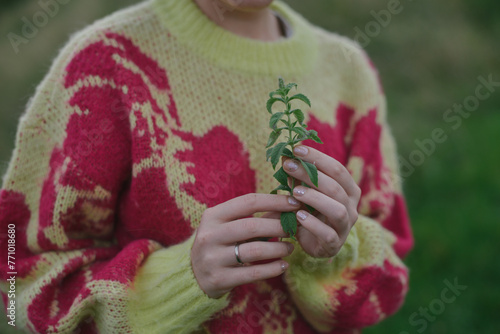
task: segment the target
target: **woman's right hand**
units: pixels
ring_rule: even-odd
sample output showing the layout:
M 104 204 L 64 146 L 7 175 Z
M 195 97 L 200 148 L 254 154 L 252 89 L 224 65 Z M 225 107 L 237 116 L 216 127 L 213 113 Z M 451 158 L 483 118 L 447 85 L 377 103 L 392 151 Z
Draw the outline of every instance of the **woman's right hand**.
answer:
M 281 227 L 280 218 L 280 213 L 294 211 L 300 209 L 300 203 L 292 197 L 283 195 L 261 194 L 252 193 L 240 196 L 208 209 L 203 213 L 191 251 L 191 259 L 193 271 L 201 289 L 211 298 L 218 298 L 230 291 L 237 286 L 278 276 L 284 272 L 289 264 L 281 258 L 291 254 L 293 247 L 291 243 L 285 242 L 246 241 L 250 239 L 262 237 L 288 237 Z M 235 246 L 239 242 L 239 256 L 244 266 L 238 264 L 235 254 Z M 247 264 L 252 262 L 270 259 L 280 259 L 273 262 L 262 264 Z M 248 217 L 258 212 L 267 212 L 262 218 Z

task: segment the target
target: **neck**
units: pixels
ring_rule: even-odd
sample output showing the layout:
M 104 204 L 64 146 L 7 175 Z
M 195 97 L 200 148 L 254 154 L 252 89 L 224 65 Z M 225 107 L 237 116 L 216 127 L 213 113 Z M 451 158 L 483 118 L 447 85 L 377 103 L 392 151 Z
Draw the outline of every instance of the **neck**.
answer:
M 211 20 L 221 27 L 235 34 L 240 36 L 263 41 L 275 41 L 282 37 L 281 31 L 279 25 L 278 20 L 270 9 L 266 7 L 262 9 L 250 11 L 244 11 L 229 7 L 220 1 L 214 0 L 194 0 L 202 12 Z

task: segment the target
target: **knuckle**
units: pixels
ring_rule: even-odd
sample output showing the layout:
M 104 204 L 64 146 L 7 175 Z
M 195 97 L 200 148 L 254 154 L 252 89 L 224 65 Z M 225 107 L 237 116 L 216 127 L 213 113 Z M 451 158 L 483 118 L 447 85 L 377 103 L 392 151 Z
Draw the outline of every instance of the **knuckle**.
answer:
M 218 274 L 219 273 L 212 272 L 207 276 L 207 280 L 210 286 L 214 289 L 218 289 L 222 287 L 223 285 L 223 276 Z
M 334 165 L 333 163 L 332 170 L 333 174 L 337 176 L 341 174 L 343 171 L 343 169 L 340 163 L 335 163 Z
M 322 256 L 326 257 L 330 257 L 336 255 L 339 251 L 340 248 L 338 244 L 334 244 L 329 243 L 322 245 Z
M 337 218 L 341 221 L 347 221 L 349 217 L 349 215 L 348 211 L 346 207 L 342 205 L 336 210 L 336 214 Z
M 207 230 L 200 230 L 202 231 L 198 231 L 198 234 L 196 238 L 197 240 L 197 244 L 202 247 L 204 247 L 208 245 L 213 236 L 213 234 L 211 231 Z
M 361 187 L 360 189 L 359 185 L 356 184 L 355 189 L 355 195 L 358 200 L 360 199 L 362 192 Z
M 203 256 L 203 262 L 209 265 L 212 265 L 216 263 L 219 258 L 220 257 L 214 256 L 216 255 L 212 252 L 205 252 Z
M 210 220 L 213 215 L 213 208 L 207 208 L 203 213 L 200 220 L 200 225 L 204 223 L 205 223 Z
M 338 242 L 339 241 L 338 236 L 336 233 L 330 233 L 325 236 L 326 245 L 330 246 L 332 245 L 336 245 Z

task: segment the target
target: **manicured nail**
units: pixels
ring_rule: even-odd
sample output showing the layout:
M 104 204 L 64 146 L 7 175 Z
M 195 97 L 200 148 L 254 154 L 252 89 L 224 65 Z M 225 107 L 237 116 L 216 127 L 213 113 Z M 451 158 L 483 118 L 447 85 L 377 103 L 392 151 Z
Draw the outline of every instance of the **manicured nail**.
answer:
M 304 146 L 299 146 L 294 148 L 294 153 L 300 156 L 304 156 L 308 154 L 308 148 Z
M 284 164 L 285 164 L 286 169 L 292 171 L 296 171 L 298 169 L 298 165 L 294 160 L 288 159 L 290 160 L 286 160 Z
M 294 247 L 291 243 L 287 243 L 288 250 L 291 255 L 292 251 L 293 253 Z
M 294 197 L 290 196 L 289 195 L 288 200 L 289 204 L 294 205 L 296 206 L 300 204 L 299 201 L 297 201 Z
M 282 261 L 281 266 L 282 271 L 285 271 L 288 267 L 289 266 L 287 262 L 283 262 Z
M 304 220 L 308 217 L 308 215 L 305 211 L 301 210 L 297 212 L 297 215 L 299 219 Z
M 306 190 L 305 191 L 305 187 L 295 187 L 293 191 L 295 195 L 301 196 L 305 194 Z

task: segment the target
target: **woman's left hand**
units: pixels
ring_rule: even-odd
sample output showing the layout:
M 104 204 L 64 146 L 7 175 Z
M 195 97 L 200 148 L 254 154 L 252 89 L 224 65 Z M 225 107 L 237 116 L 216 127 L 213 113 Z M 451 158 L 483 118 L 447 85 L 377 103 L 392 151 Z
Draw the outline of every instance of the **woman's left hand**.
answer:
M 335 256 L 340 250 L 358 217 L 357 207 L 361 196 L 361 191 L 359 187 L 354 181 L 347 169 L 339 162 L 333 158 L 310 147 L 301 145 L 294 148 L 294 154 L 305 161 L 315 164 L 318 170 L 318 188 L 313 185 L 306 171 L 299 161 L 286 158 L 283 163 L 284 169 L 290 177 L 296 178 L 295 182 L 294 195 L 296 199 L 315 208 L 318 211 L 313 214 L 304 209 L 297 211 L 298 228 L 296 236 L 304 251 L 314 257 L 322 258 Z M 312 188 L 301 186 L 297 180 L 305 182 Z

